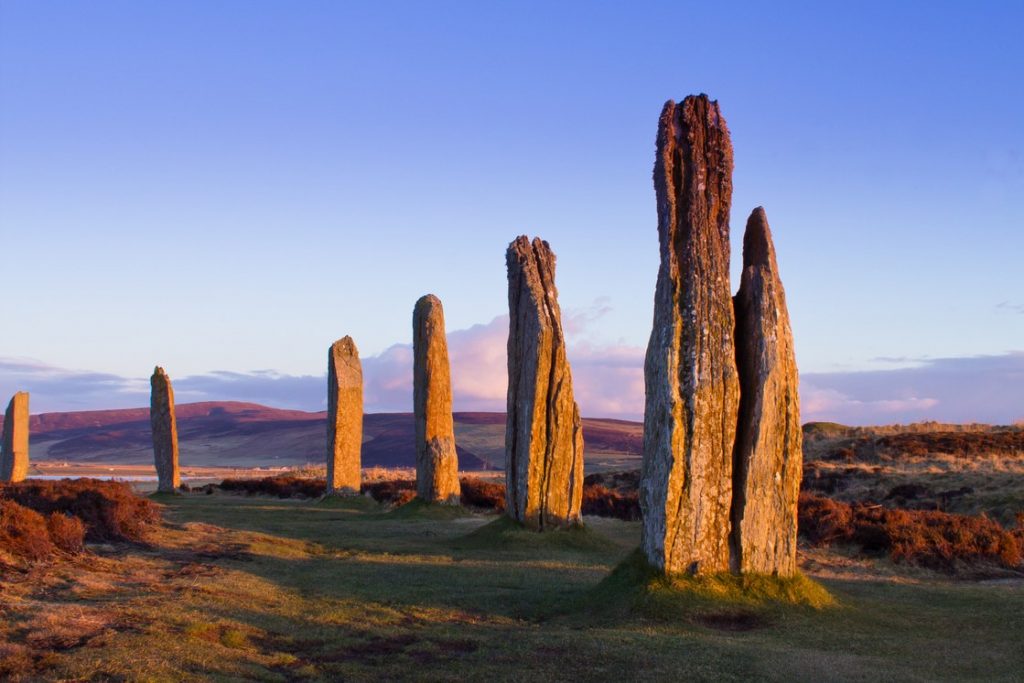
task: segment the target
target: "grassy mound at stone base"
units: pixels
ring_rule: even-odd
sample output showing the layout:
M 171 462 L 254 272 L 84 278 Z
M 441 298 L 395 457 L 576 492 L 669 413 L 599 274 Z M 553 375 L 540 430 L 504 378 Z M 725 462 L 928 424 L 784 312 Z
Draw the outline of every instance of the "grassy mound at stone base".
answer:
M 495 550 L 517 552 L 559 548 L 583 551 L 601 551 L 614 547 L 613 543 L 598 533 L 583 525 L 539 532 L 528 528 L 506 516 L 502 515 L 493 521 L 456 540 L 451 544 L 458 550 Z
M 719 630 L 747 630 L 765 625 L 787 607 L 793 607 L 819 610 L 836 606 L 837 602 L 823 586 L 801 574 L 790 577 L 782 577 L 760 574 L 734 575 L 726 572 L 696 577 L 685 575 L 665 577 L 648 563 L 641 550 L 637 549 L 622 562 L 584 598 L 584 607 L 596 612 L 623 613 L 663 621 L 676 621 L 683 619 Z
M 408 502 L 398 506 L 385 514 L 391 519 L 400 519 L 445 520 L 469 516 L 474 514 L 459 504 L 451 504 L 431 503 L 418 498 L 414 498 Z

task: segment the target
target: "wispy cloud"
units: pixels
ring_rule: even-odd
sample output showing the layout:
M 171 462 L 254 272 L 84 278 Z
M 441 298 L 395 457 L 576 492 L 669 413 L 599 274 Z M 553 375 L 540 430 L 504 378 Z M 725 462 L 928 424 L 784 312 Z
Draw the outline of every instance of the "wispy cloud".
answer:
M 996 310 L 1000 312 L 1006 312 L 1024 315 L 1024 303 L 1014 303 L 1007 301 L 1002 301 L 995 306 Z
M 1008 423 L 1024 418 L 1024 350 L 1000 355 L 914 360 L 914 366 L 855 372 L 806 373 L 801 376 L 802 417 L 805 421 L 827 420 L 853 424 L 879 424 L 925 420 Z M 19 390 L 32 391 L 32 412 L 41 412 L 145 406 L 148 402 L 148 377 L 132 378 L 109 374 L 65 369 L 33 360 L 0 358 L 0 399 Z M 643 348 L 578 341 L 568 348 L 576 396 L 584 416 L 641 419 L 644 405 Z M 455 410 L 501 411 L 505 409 L 507 316 L 500 316 L 487 323 L 448 333 Z M 295 376 L 262 369 L 254 372 L 217 372 L 174 378 L 177 401 L 237 400 L 311 411 L 324 410 L 326 376 Z M 370 412 L 405 412 L 411 410 L 412 346 L 400 344 L 363 359 L 366 410 Z
M 853 424 L 872 424 L 905 422 L 929 419 L 950 422 L 986 422 L 1007 424 L 1024 417 L 1024 352 L 1018 351 L 999 355 L 922 360 L 913 367 L 858 372 L 806 373 L 801 379 L 802 414 L 803 420 L 829 420 Z

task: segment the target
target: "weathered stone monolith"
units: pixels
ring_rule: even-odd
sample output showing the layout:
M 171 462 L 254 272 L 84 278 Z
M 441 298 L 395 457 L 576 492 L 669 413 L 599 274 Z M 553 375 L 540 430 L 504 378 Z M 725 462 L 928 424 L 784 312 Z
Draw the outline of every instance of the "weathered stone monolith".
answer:
M 414 408 L 417 456 L 417 495 L 422 500 L 434 503 L 458 504 L 460 496 L 460 487 L 452 410 L 452 395 L 449 361 L 442 304 L 436 296 L 429 294 L 417 300 L 413 313 L 414 387 Z
M 734 319 L 729 278 L 729 214 L 731 201 L 733 154 L 728 130 L 717 103 L 703 95 L 687 97 L 682 103 L 667 102 L 660 117 L 654 178 L 657 201 L 661 262 L 656 287 L 653 328 L 645 361 L 646 402 L 640 499 L 643 513 L 642 548 L 649 563 L 667 574 L 716 572 L 729 569 L 729 534 L 733 449 L 739 401 L 739 388 L 733 342 Z
M 174 492 L 180 487 L 179 454 L 173 391 L 171 381 L 162 367 L 157 366 L 151 378 L 151 400 L 150 415 L 155 465 L 158 478 L 158 492 Z
M 785 294 L 779 274 L 772 237 L 764 210 L 757 207 L 747 222 L 743 245 L 743 268 L 740 287 L 734 299 L 736 322 L 735 338 L 737 365 L 741 385 L 739 417 L 733 467 L 732 544 L 733 569 L 742 572 L 756 572 L 787 576 L 796 573 L 797 521 L 797 504 L 802 473 L 802 435 L 798 389 L 798 374 Z
M 0 448 L 0 482 L 18 482 L 24 480 L 28 474 L 29 464 L 29 394 L 25 392 L 17 392 L 11 399 L 7 407 L 4 418 L 2 441 Z
M 357 348 L 351 337 L 347 336 L 330 345 L 328 357 L 327 494 L 359 494 L 361 482 L 361 453 L 363 418 L 363 382 L 361 365 Z
M 555 283 L 555 256 L 546 242 L 536 238 L 531 243 L 526 236 L 521 236 L 509 245 L 506 256 L 508 273 L 510 324 L 508 343 L 508 386 L 505 449 L 506 455 L 506 510 L 510 517 L 534 529 L 541 530 L 580 523 L 583 479 L 583 439 L 580 415 L 574 398 L 570 368 L 568 364 Z

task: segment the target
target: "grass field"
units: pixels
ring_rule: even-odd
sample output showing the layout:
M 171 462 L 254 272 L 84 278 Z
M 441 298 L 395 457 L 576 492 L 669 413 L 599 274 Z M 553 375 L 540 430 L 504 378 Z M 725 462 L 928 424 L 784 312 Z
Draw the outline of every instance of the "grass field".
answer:
M 515 528 L 495 517 L 417 505 L 390 511 L 363 497 L 324 502 L 251 498 L 222 494 L 160 497 L 168 524 L 154 536 L 151 547 L 93 546 L 92 554 L 0 582 L 0 678 L 32 680 L 449 680 L 455 677 L 484 680 L 1021 680 L 1024 670 L 1024 589 L 1019 582 L 953 583 L 923 572 L 903 572 L 887 567 L 865 573 L 829 571 L 830 558 L 816 555 L 804 565 L 831 593 L 837 604 L 820 608 L 763 604 L 754 599 L 715 600 L 697 592 L 658 600 L 607 578 L 616 566 L 630 557 L 639 539 L 639 524 L 589 517 L 587 530 L 538 535 Z

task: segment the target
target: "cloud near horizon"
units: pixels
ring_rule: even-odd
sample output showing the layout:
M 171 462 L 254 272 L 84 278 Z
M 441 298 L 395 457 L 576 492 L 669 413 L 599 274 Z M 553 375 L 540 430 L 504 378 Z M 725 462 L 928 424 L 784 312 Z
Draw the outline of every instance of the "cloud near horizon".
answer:
M 923 360 L 913 367 L 859 372 L 806 373 L 801 376 L 802 417 L 805 422 L 822 420 L 861 425 L 899 423 L 927 420 L 1007 424 L 1024 419 L 1024 350 L 1001 355 Z M 0 358 L 0 398 L 22 389 L 32 392 L 32 413 L 146 406 L 148 402 L 149 378 L 129 378 L 111 374 L 70 370 L 32 360 Z M 587 340 L 570 344 L 569 353 L 576 397 L 584 416 L 642 420 L 644 399 L 643 348 L 625 345 L 604 345 Z M 503 411 L 505 407 L 507 316 L 499 316 L 491 321 L 447 334 L 452 367 L 453 399 L 455 411 Z M 259 403 L 276 407 L 315 411 L 325 409 L 325 375 L 289 375 L 270 370 L 246 372 L 219 371 L 173 379 L 177 402 L 232 400 Z M 395 344 L 377 355 L 363 358 L 366 412 L 409 412 L 412 408 L 412 349 L 410 344 Z M 575 316 L 576 333 L 585 331 L 587 317 L 601 312 Z

